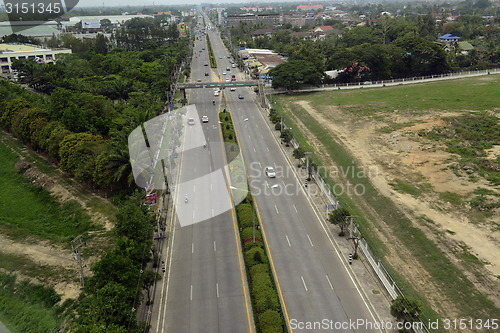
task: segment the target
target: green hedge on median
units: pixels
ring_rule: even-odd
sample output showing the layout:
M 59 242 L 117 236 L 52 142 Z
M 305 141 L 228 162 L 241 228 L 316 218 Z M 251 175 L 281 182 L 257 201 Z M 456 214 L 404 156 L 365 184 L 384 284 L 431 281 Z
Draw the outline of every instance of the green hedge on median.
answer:
M 249 194 L 236 208 L 237 219 L 240 232 L 240 236 L 249 286 L 257 332 L 264 333 L 278 333 L 287 332 L 287 328 L 282 313 L 281 306 L 277 290 L 272 274 L 267 254 L 265 249 L 259 221 L 253 207 L 251 194 Z M 220 113 L 219 118 L 223 124 L 221 127 L 223 136 L 226 142 L 234 142 L 235 135 L 233 126 L 228 124 L 232 119 L 227 112 Z M 234 154 L 234 151 L 225 151 L 228 158 Z M 255 244 L 254 241 L 254 224 L 255 226 Z M 230 149 L 227 145 L 226 150 Z

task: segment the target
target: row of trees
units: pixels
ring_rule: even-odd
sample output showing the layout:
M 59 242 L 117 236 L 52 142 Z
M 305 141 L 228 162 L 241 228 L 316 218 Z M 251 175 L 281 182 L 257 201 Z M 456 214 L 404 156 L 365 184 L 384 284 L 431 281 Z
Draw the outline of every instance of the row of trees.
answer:
M 142 204 L 144 198 L 139 193 L 135 193 L 123 202 L 116 216 L 117 220 L 114 230 L 116 241 L 114 249 L 106 253 L 91 269 L 94 275 L 86 281 L 85 289 L 75 304 L 76 316 L 72 322 L 72 330 L 76 332 L 137 332 L 142 331 L 136 319 L 135 311 L 139 306 L 143 298 L 143 290 L 148 288 L 158 277 L 154 272 L 145 267 L 151 258 L 152 236 L 153 229 L 151 218 Z
M 111 44 L 99 44 L 106 40 L 101 36 L 90 42 L 75 41 L 72 36 L 63 36 L 64 43 L 72 43 L 74 54 L 62 56 L 52 65 L 35 63 L 29 60 L 18 61 L 14 64 L 20 83 L 30 87 L 32 92 L 6 80 L 0 80 L 0 126 L 36 150 L 44 153 L 64 171 L 70 173 L 79 181 L 86 182 L 95 187 L 110 189 L 128 188 L 133 180 L 128 147 L 128 134 L 135 128 L 164 110 L 163 106 L 168 94 L 172 76 L 189 54 L 189 40 L 177 36 L 162 44 L 150 43 L 137 50 L 128 51 Z M 151 218 L 143 204 L 145 197 L 137 192 L 121 204 L 116 217 L 117 222 L 114 229 L 116 240 L 113 250 L 107 253 L 92 267 L 93 277 L 87 279 L 85 289 L 73 306 L 73 320 L 66 325 L 74 332 L 132 332 L 141 331 L 135 313 L 141 302 L 144 294 L 158 277 L 147 266 L 151 256 L 153 226 Z M 130 28 L 124 31 L 126 38 L 134 38 Z M 152 40 L 150 33 L 143 36 L 145 40 Z
M 59 164 L 61 169 L 72 174 L 79 181 L 84 181 L 101 188 L 127 187 L 133 179 L 130 165 L 127 139 L 130 132 L 139 125 L 161 112 L 169 90 L 172 75 L 189 53 L 189 40 L 179 39 L 166 45 L 142 51 L 127 51 L 115 48 L 105 54 L 96 52 L 95 44 L 85 52 L 62 56 L 55 65 L 39 64 L 28 60 L 16 62 L 13 67 L 17 69 L 20 82 L 45 94 L 32 94 L 7 81 L 0 81 L 0 126 L 19 138 L 26 144 L 41 152 L 45 152 L 51 160 Z

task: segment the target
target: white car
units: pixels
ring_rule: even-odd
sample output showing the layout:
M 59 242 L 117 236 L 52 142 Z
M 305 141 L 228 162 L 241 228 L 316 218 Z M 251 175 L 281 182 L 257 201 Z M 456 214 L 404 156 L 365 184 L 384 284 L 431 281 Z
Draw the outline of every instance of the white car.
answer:
M 208 121 L 208 116 L 204 115 L 203 117 L 202 115 L 202 122 L 204 123 L 208 123 L 209 119 Z
M 236 87 L 232 87 L 231 86 L 230 91 L 236 91 Z
M 195 123 L 194 118 L 189 118 L 187 122 L 188 122 L 189 125 L 194 125 Z
M 226 72 L 221 73 L 224 75 L 226 75 Z
M 275 178 L 276 176 L 276 174 L 274 168 L 272 166 L 268 166 L 265 168 L 265 172 L 267 176 L 267 177 L 271 178 Z
M 218 90 L 214 92 L 214 96 L 219 96 L 220 94 L 220 93 Z
M 228 76 L 228 79 L 227 77 L 225 81 L 227 82 L 231 82 L 231 80 Z

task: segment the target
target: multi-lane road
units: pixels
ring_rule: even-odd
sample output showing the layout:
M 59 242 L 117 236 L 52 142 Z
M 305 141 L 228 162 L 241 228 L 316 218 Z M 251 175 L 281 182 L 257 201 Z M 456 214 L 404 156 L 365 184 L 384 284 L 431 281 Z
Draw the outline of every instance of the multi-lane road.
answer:
M 339 255 L 321 219 L 312 208 L 301 181 L 294 172 L 271 133 L 263 115 L 254 103 L 255 92 L 248 88 L 237 88 L 235 92 L 227 91 L 220 96 L 214 98 L 213 89 L 193 89 L 189 97 L 189 103 L 196 105 L 199 116 L 207 115 L 210 122 L 202 124 L 204 134 L 208 140 L 214 142 L 221 141 L 217 120 L 219 98 L 226 103 L 231 112 L 244 158 L 262 229 L 276 278 L 288 329 L 294 332 L 327 330 L 337 332 L 376 332 L 369 326 L 377 324 L 377 318 L 356 284 L 351 272 Z M 203 222 L 182 228 L 176 223 L 172 233 L 172 242 L 168 268 L 160 287 L 159 306 L 154 306 L 157 312 L 151 324 L 154 332 L 254 332 L 253 320 L 235 223 L 233 213 L 229 211 Z M 206 64 L 208 60 L 204 38 L 195 42 L 191 79 L 204 82 L 222 80 L 227 76 L 235 73 L 235 68 L 225 76 L 221 73 L 231 66 L 226 50 L 217 31 L 208 31 L 219 69 L 213 72 Z M 189 166 L 183 175 L 186 179 L 221 168 L 224 163 L 221 144 L 199 149 L 198 153 L 186 155 L 182 163 Z M 274 166 L 277 172 L 276 178 L 268 178 L 264 173 L 265 166 Z M 208 196 L 209 201 L 218 199 Z M 216 98 L 216 106 L 211 103 Z
M 231 210 L 202 222 L 182 227 L 173 215 L 173 226 L 169 243 L 171 252 L 164 251 L 167 269 L 161 283 L 157 288 L 155 312 L 151 322 L 153 332 L 254 332 L 252 312 L 246 284 L 246 275 L 240 255 L 241 250 L 235 221 Z M 205 140 L 209 143 L 207 149 L 200 145 L 183 154 L 179 183 L 184 183 L 201 175 L 206 175 L 225 166 L 217 116 L 218 104 L 213 106 L 214 94 L 213 89 L 197 89 L 190 92 L 189 103 L 195 105 L 197 114 L 194 119 L 193 129 L 201 125 Z M 196 55 L 193 59 L 191 76 L 206 82 L 215 81 L 216 77 L 209 67 L 204 65 L 208 60 L 205 40 L 196 41 L 194 48 Z M 202 199 L 196 196 L 201 191 L 192 188 L 173 195 L 180 195 L 183 202 L 184 192 L 189 192 L 189 198 L 186 207 L 191 206 L 194 212 L 201 201 L 210 206 L 216 206 L 217 196 L 209 195 Z M 205 114 L 208 118 L 208 123 L 202 123 L 201 118 Z

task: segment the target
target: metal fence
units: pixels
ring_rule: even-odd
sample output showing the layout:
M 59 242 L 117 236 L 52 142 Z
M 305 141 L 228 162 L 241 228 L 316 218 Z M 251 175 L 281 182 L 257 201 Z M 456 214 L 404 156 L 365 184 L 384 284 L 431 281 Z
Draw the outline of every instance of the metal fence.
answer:
M 443 80 L 464 77 L 468 77 L 500 73 L 500 68 L 495 68 L 493 69 L 470 71 L 449 73 L 432 75 L 385 80 L 374 81 L 354 82 L 346 83 L 324 84 L 319 87 L 313 87 L 296 90 L 287 91 L 290 92 L 308 92 L 329 90 L 354 88 L 371 87 L 379 87 L 403 84 L 415 83 L 419 82 L 435 80 Z M 286 90 L 273 90 L 270 94 L 278 94 L 286 92 Z
M 374 254 L 367 242 L 363 237 L 356 224 L 351 220 L 348 230 L 352 238 L 355 234 L 359 239 L 359 248 L 374 272 L 392 299 L 394 300 L 399 296 L 405 297 L 403 293 L 386 269 L 379 258 Z M 332 209 L 336 209 L 340 207 L 340 203 L 333 194 L 328 184 L 319 173 L 316 169 L 311 171 L 311 176 L 318 186 L 329 203 L 329 207 Z M 419 317 L 419 321 L 411 328 L 417 333 L 429 333 L 431 332 L 425 324 L 428 321 Z M 293 135 L 290 143 L 296 150 L 300 145 Z M 272 104 L 269 102 L 266 95 L 266 100 L 265 105 L 269 106 L 268 113 Z M 284 120 L 282 121 L 283 129 L 289 129 Z M 303 158 L 301 163 L 305 163 L 305 158 Z

